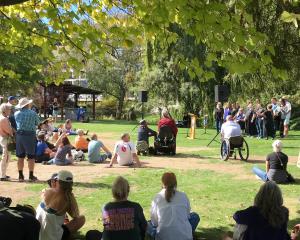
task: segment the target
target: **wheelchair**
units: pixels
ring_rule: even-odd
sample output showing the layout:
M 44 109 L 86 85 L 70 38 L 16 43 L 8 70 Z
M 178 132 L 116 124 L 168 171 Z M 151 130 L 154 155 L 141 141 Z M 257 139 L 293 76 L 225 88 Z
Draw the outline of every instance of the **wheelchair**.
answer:
M 235 136 L 237 137 L 232 137 L 223 139 L 221 144 L 220 155 L 221 159 L 224 161 L 229 160 L 227 159 L 233 155 L 234 155 L 234 159 L 236 159 L 236 149 L 238 152 L 241 160 L 246 161 L 248 160 L 249 154 L 249 148 L 247 143 L 243 137 L 241 136 Z
M 155 154 L 159 153 L 163 153 L 173 155 L 177 154 L 176 153 L 176 139 L 173 133 L 171 128 L 168 126 L 162 126 L 160 129 L 160 130 L 157 137 L 154 142 L 154 148 Z

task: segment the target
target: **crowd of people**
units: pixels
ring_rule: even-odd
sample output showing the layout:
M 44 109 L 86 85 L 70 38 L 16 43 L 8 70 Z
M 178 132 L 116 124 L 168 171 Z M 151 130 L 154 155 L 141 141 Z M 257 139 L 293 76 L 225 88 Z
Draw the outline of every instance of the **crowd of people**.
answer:
M 128 181 L 122 176 L 117 177 L 112 184 L 112 193 L 113 201 L 106 203 L 102 209 L 103 232 L 97 229 L 89 230 L 86 234 L 86 240 L 142 240 L 146 239 L 161 240 L 193 240 L 194 233 L 200 221 L 199 213 L 192 212 L 188 196 L 183 192 L 179 191 L 175 174 L 171 172 L 165 172 L 161 177 L 162 190 L 153 197 L 150 210 L 150 220 L 146 220 L 142 206 L 138 203 L 129 200 L 130 186 Z M 7 198 L 0 198 L 0 225 L 1 237 L 8 239 L 21 240 L 25 239 L 36 240 L 67 240 L 85 224 L 87 218 L 81 214 L 73 190 L 74 178 L 72 172 L 62 170 L 54 174 L 48 179 L 49 188 L 42 190 L 41 200 L 36 210 L 29 206 L 10 208 Z M 233 218 L 236 223 L 233 233 L 233 239 L 242 240 L 263 240 L 267 239 L 278 240 L 300 240 L 300 224 L 295 225 L 290 235 L 287 229 L 289 218 L 289 211 L 283 204 L 283 197 L 279 186 L 273 181 L 268 181 L 261 186 L 255 197 L 253 206 L 248 207 L 233 214 Z M 232 236 L 224 236 L 223 240 L 230 240 Z M 18 232 L 13 228 L 19 225 Z
M 16 155 L 18 159 L 18 170 L 19 174 L 18 179 L 21 183 L 25 179 L 23 171 L 24 167 L 24 159 L 27 158 L 29 173 L 29 181 L 36 181 L 37 177 L 34 174 L 34 169 L 35 163 L 50 164 L 55 164 L 60 166 L 73 164 L 76 156 L 80 153 L 82 157 L 84 152 L 87 154 L 87 158 L 90 163 L 102 163 L 110 159 L 108 167 L 112 167 L 116 162 L 121 166 L 134 166 L 141 167 L 135 144 L 130 141 L 130 135 L 127 133 L 122 133 L 120 141 L 116 142 L 113 153 L 98 138 L 97 134 L 93 133 L 90 137 L 87 136 L 88 132 L 81 129 L 74 129 L 71 120 L 67 119 L 64 124 L 55 126 L 56 119 L 50 118 L 45 120 L 41 120 L 35 111 L 31 110 L 32 101 L 26 98 L 22 98 L 18 101 L 15 97 L 10 96 L 7 103 L 2 103 L 0 107 L 0 143 L 3 150 L 1 165 L 1 181 L 9 181 L 11 177 L 5 174 L 10 160 L 10 146 L 15 145 Z M 149 137 L 157 137 L 157 132 L 149 128 L 146 121 L 142 119 L 138 131 L 138 143 L 143 142 L 149 149 Z M 176 137 L 178 131 L 175 122 L 171 117 L 167 110 L 163 110 L 162 117 L 158 123 L 158 130 L 163 126 L 168 126 L 171 130 L 172 134 Z M 53 103 L 53 116 L 57 115 L 58 100 L 55 97 Z M 75 135 L 75 139 L 74 143 L 70 143 L 69 135 Z
M 235 122 L 239 124 L 245 135 L 253 137 L 255 136 L 259 139 L 266 138 L 266 139 L 270 138 L 274 139 L 276 135 L 276 132 L 279 132 L 279 136 L 283 138 L 288 136 L 289 125 L 291 116 L 291 104 L 286 98 L 282 98 L 278 101 L 275 97 L 265 106 L 262 105 L 259 99 L 258 99 L 253 103 L 250 99 L 247 103 L 246 107 L 242 107 L 237 103 L 225 103 L 224 106 L 219 102 L 217 103 L 214 111 L 214 115 L 217 132 L 220 132 L 222 124 L 226 121 L 227 116 L 232 116 Z
M 19 177 L 19 181 L 24 181 L 24 161 L 27 157 L 30 181 L 37 181 L 34 171 L 35 163 L 66 165 L 74 164 L 74 151 L 87 153 L 89 163 L 102 163 L 110 159 L 108 167 L 112 167 L 117 163 L 122 166 L 141 166 L 135 144 L 131 142 L 129 133 L 123 133 L 120 139 L 115 145 L 113 153 L 100 141 L 95 133 L 87 136 L 88 132 L 81 129 L 75 130 L 70 119 L 60 126 L 54 126 L 54 119 L 48 119 L 41 121 L 35 111 L 31 110 L 32 99 L 22 98 L 18 101 L 12 95 L 7 102 L 0 105 L 0 144 L 3 150 L 1 165 L 1 181 L 9 181 L 10 177 L 5 174 L 10 160 L 10 149 L 15 143 Z M 149 239 L 162 240 L 176 239 L 191 240 L 200 220 L 199 214 L 192 212 L 189 200 L 186 194 L 177 190 L 177 180 L 175 174 L 171 172 L 165 172 L 161 179 L 162 189 L 153 199 L 151 206 L 151 219 L 146 221 L 143 209 L 140 204 L 129 200 L 130 187 L 128 181 L 123 177 L 117 177 L 112 186 L 113 201 L 106 204 L 102 209 L 103 233 L 96 229 L 88 231 L 86 235 L 86 240 L 143 240 L 146 235 Z M 276 140 L 273 144 L 273 152 L 266 157 L 266 172 L 254 166 L 253 171 L 264 183 L 255 197 L 253 206 L 241 211 L 236 212 L 233 217 L 236 222 L 233 239 L 259 240 L 264 239 L 300 239 L 300 225 L 296 225 L 290 235 L 287 230 L 288 216 L 288 209 L 283 206 L 283 199 L 280 189 L 277 184 L 290 182 L 292 177 L 287 172 L 288 156 L 282 152 L 283 146 L 281 140 Z M 55 239 L 68 239 L 85 224 L 85 216 L 81 215 L 76 199 L 73 193 L 73 174 L 65 169 L 52 175 L 48 182 L 49 188 L 42 191 L 42 199 L 36 210 L 25 211 L 18 209 L 11 209 L 0 204 L 0 229 L 13 222 L 16 215 L 23 216 L 24 226 L 32 226 L 31 232 L 24 228 L 24 234 L 30 236 L 28 239 L 38 239 L 42 240 Z M 252 136 L 257 134 L 259 138 L 268 137 L 275 138 L 275 133 L 278 129 L 282 137 L 286 137 L 288 133 L 288 126 L 291 110 L 290 103 L 285 99 L 281 99 L 279 106 L 276 99 L 272 98 L 272 105 L 268 105 L 265 111 L 257 100 L 256 107 L 249 101 L 246 111 L 236 104 L 232 106 L 228 103 L 223 110 L 222 104 L 218 103 L 215 112 L 217 131 L 221 131 L 222 138 L 241 135 L 241 129 Z M 149 128 L 146 121 L 142 119 L 138 131 L 138 141 L 144 141 L 149 146 L 149 137 L 157 138 L 157 132 Z M 169 126 L 176 139 L 177 130 L 175 122 L 170 115 L 165 109 L 158 124 L 158 130 L 163 126 Z M 69 135 L 76 135 L 74 145 L 70 143 Z M 16 232 L 15 237 L 10 234 L 10 238 L 19 240 L 20 232 Z M 228 235 L 223 239 L 231 239 Z M 32 221 L 27 224 L 26 219 Z M 35 220 L 31 219 L 34 214 Z

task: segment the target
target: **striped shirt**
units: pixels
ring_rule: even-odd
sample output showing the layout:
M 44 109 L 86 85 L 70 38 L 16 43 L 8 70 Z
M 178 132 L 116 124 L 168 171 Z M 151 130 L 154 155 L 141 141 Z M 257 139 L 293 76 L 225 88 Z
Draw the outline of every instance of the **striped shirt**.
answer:
M 26 108 L 24 108 L 18 111 L 14 114 L 16 122 L 17 128 L 17 130 L 30 131 L 31 131 L 35 132 L 36 128 L 40 121 L 39 116 L 33 111 Z

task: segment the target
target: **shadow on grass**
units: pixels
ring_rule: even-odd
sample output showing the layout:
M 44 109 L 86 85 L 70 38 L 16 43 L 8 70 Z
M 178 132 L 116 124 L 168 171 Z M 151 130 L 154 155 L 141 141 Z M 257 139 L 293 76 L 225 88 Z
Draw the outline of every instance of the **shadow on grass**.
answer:
M 75 182 L 74 185 L 76 187 L 90 188 L 97 189 L 101 189 L 99 188 L 106 189 L 111 189 L 112 187 L 111 185 L 103 183 L 97 183 L 81 182 Z
M 221 240 L 225 235 L 230 236 L 232 236 L 232 232 L 230 231 L 234 228 L 233 227 L 230 229 L 226 227 L 207 228 L 201 228 L 200 226 L 200 232 L 196 232 L 195 234 L 195 238 L 193 239 L 202 240 Z

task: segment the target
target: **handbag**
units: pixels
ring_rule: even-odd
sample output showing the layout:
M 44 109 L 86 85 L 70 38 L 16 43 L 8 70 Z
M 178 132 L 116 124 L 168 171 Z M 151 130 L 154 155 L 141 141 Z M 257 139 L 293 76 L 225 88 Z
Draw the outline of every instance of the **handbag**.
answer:
M 8 138 L 8 142 L 7 147 L 8 151 L 15 151 L 16 149 L 16 141 L 15 136 L 9 136 Z
M 289 183 L 294 183 L 295 181 L 294 177 L 285 169 L 283 167 L 283 170 L 285 170 L 288 184 Z M 284 166 L 281 159 L 276 151 L 277 158 L 278 158 L 280 162 L 282 167 Z

